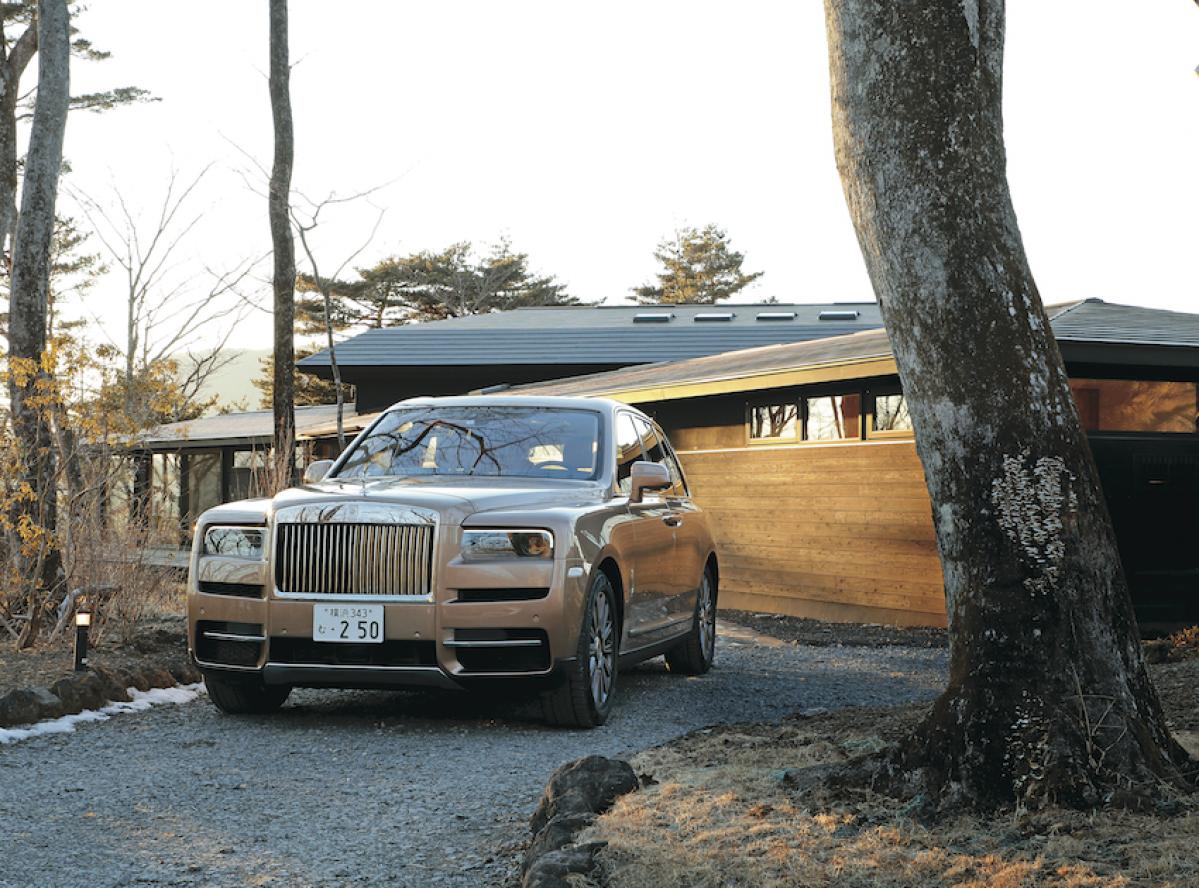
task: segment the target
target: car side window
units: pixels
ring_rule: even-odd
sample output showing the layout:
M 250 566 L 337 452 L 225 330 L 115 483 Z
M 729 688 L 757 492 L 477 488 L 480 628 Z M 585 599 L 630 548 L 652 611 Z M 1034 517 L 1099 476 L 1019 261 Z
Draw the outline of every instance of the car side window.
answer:
M 626 496 L 631 493 L 631 473 L 633 463 L 643 459 L 640 437 L 630 414 L 621 412 L 617 414 L 615 434 L 616 446 L 616 481 L 619 491 Z
M 686 496 L 681 472 L 670 451 L 664 435 L 659 428 L 638 417 L 634 419 L 639 429 L 643 447 L 645 451 L 647 460 L 665 466 L 670 474 L 673 481 L 673 487 L 663 492 L 666 496 Z
M 663 433 L 662 438 L 664 445 L 668 469 L 674 482 L 677 496 L 690 496 L 689 491 L 677 455 L 668 439 L 667 440 Z

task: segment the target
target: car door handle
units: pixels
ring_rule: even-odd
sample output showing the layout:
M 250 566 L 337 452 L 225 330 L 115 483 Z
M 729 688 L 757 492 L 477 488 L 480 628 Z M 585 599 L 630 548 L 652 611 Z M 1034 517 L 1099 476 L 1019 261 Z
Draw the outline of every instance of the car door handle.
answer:
M 681 516 L 671 515 L 666 515 L 662 517 L 662 521 L 667 525 L 671 527 L 677 527 L 681 525 L 683 520 Z

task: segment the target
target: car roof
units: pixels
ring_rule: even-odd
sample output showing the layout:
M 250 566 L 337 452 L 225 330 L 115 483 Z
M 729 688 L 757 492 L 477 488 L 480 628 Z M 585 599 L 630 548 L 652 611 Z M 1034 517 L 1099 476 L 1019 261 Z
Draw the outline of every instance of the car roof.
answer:
M 497 394 L 493 395 L 481 395 L 410 398 L 392 405 L 389 410 L 413 406 L 494 407 L 516 407 L 554 409 L 574 409 L 609 414 L 619 409 L 625 409 L 644 416 L 641 410 L 613 399 L 601 398 Z

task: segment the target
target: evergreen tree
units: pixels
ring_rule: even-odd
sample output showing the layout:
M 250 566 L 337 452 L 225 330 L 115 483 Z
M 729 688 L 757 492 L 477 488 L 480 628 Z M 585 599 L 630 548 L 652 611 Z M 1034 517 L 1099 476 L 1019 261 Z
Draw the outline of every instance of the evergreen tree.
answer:
M 330 380 L 322 379 L 310 374 L 297 371 L 294 376 L 294 394 L 296 406 L 328 405 L 336 402 L 336 394 L 334 383 Z M 274 364 L 273 355 L 268 355 L 259 359 L 263 374 L 252 380 L 252 384 L 261 392 L 260 409 L 271 409 L 273 392 Z M 296 347 L 294 356 L 298 361 L 321 350 L 319 347 Z M 348 386 L 346 396 L 347 402 L 352 401 L 354 396 L 353 386 Z
M 674 238 L 662 241 L 653 255 L 664 267 L 657 275 L 657 282 L 633 288 L 637 301 L 643 304 L 667 304 L 688 303 L 711 304 L 730 297 L 762 276 L 763 272 L 742 272 L 743 254 L 732 249 L 726 232 L 713 223 L 700 228 L 687 227 L 676 231 Z
M 477 257 L 470 242 L 457 242 L 440 251 L 426 251 L 386 258 L 370 268 L 358 269 L 358 281 L 331 281 L 334 329 L 341 330 L 357 327 L 377 328 L 533 306 L 578 304 L 553 277 L 531 273 L 527 254 L 513 251 L 508 241 L 500 241 L 484 255 Z M 310 334 L 324 331 L 324 300 L 311 279 L 301 274 L 298 284 L 297 333 Z

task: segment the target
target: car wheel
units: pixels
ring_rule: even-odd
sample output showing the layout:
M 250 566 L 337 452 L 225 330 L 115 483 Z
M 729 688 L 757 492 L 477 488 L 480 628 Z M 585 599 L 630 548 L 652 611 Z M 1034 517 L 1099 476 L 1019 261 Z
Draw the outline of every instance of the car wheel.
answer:
M 617 679 L 619 626 L 617 616 L 615 589 L 606 574 L 598 573 L 592 582 L 586 604 L 575 657 L 564 680 L 557 686 L 541 695 L 544 719 L 551 724 L 571 727 L 592 728 L 605 723 L 611 710 Z
M 291 688 L 287 686 L 267 686 L 257 680 L 233 679 L 217 676 L 211 673 L 204 673 L 204 681 L 209 698 L 222 712 L 233 715 L 270 713 L 279 709 L 289 696 Z
M 717 588 L 711 569 L 705 568 L 697 594 L 697 600 L 692 629 L 678 645 L 666 653 L 665 658 L 669 671 L 689 675 L 705 674 L 711 667 L 714 659 L 716 634 L 716 610 Z

